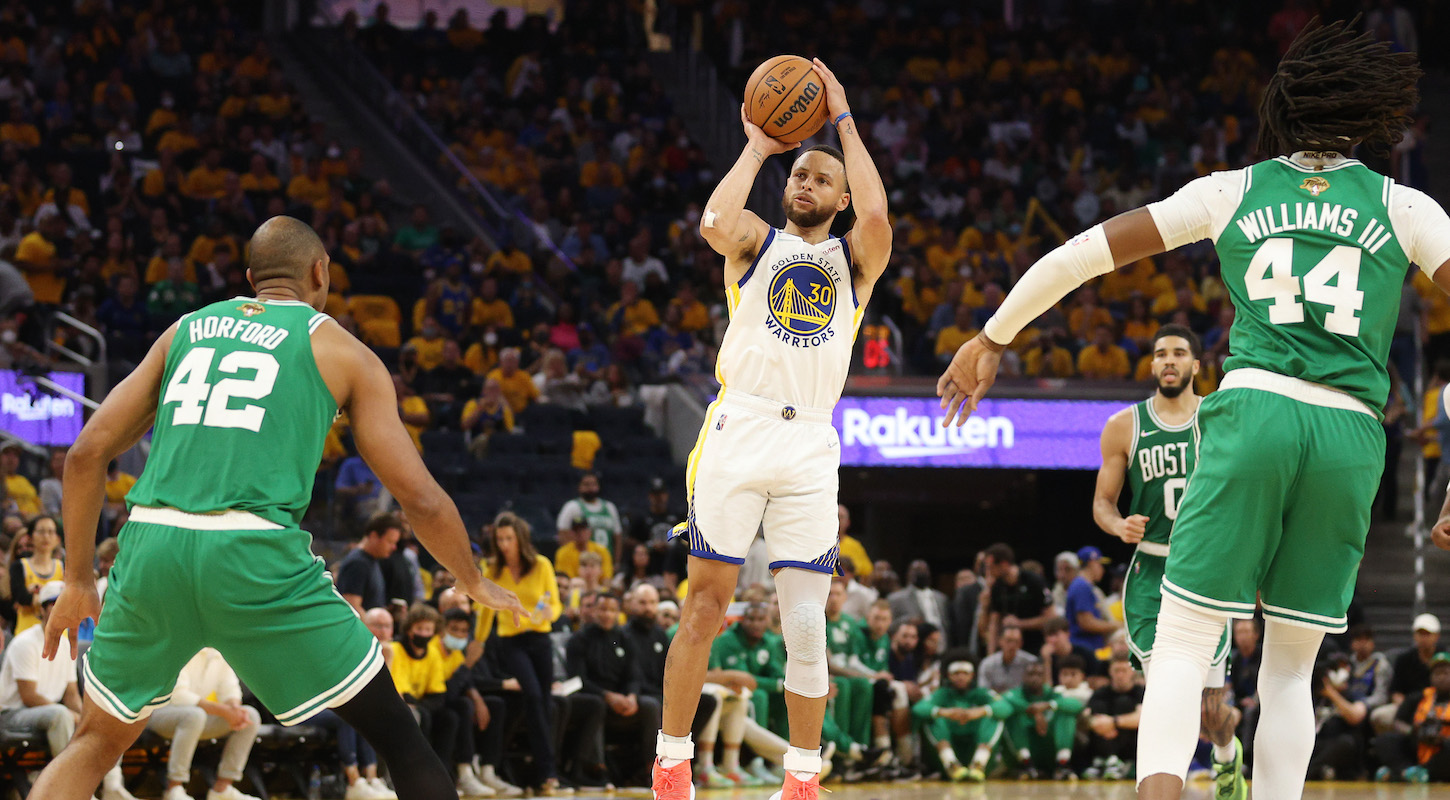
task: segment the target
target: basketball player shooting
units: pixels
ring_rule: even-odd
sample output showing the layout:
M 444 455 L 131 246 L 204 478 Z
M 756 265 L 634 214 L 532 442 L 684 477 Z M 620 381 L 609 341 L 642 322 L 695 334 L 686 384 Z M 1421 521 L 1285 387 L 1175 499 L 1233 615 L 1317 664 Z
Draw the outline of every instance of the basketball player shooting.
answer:
M 888 263 L 892 239 L 884 187 L 851 115 L 842 86 L 819 59 L 812 65 L 825 87 L 828 117 L 836 126 L 844 153 L 826 145 L 808 148 L 795 159 L 782 201 L 787 223 L 777 230 L 743 207 L 758 172 L 768 157 L 799 147 L 769 137 L 741 111 L 748 142 L 738 160 L 713 193 L 701 218 L 700 234 L 724 259 L 731 320 L 718 356 L 719 398 L 711 405 L 688 465 L 689 518 L 675 533 L 689 536 L 688 594 L 666 664 L 663 721 L 653 773 L 653 793 L 658 800 L 688 800 L 694 794 L 689 763 L 694 756 L 690 732 L 712 645 L 734 592 L 740 565 L 762 522 L 778 593 L 787 658 L 784 682 L 791 746 L 782 763 L 788 773 L 776 798 L 814 800 L 819 794 L 820 736 L 828 689 L 825 604 L 835 566 L 839 441 L 830 419 L 847 375 L 855 333 L 874 286 Z M 856 223 L 842 238 L 829 235 L 835 216 L 854 204 Z

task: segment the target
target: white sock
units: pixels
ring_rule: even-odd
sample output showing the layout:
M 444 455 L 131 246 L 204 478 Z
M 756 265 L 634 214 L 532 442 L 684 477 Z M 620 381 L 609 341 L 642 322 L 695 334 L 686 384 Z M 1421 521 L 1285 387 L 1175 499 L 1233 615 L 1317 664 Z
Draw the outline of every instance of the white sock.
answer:
M 714 755 L 715 751 L 715 742 L 701 742 L 697 752 L 697 757 L 700 763 L 700 768 L 703 773 L 715 769 Z
M 737 773 L 740 769 L 740 748 L 727 745 L 724 749 L 723 764 L 724 771 L 728 773 Z
M 1236 749 L 1232 740 L 1226 745 L 1213 744 L 1213 759 L 1216 763 L 1223 764 L 1229 764 L 1233 763 L 1237 755 Z
M 972 760 L 972 766 L 983 770 L 989 762 L 991 757 L 991 747 L 984 744 L 978 746 Z
M 1200 727 L 1202 690 L 1214 652 L 1224 632 L 1227 616 L 1181 602 L 1165 593 L 1162 603 L 1140 722 L 1137 761 L 1138 785 L 1149 775 L 1168 774 L 1184 781 L 1196 746 Z M 1260 796 L 1272 797 L 1289 796 L 1269 793 Z M 1314 736 L 1311 729 L 1308 736 L 1311 748 Z
M 1065 748 L 1058 751 L 1057 756 L 1057 762 L 1060 764 L 1065 764 L 1071 761 L 1071 750 Z
M 683 737 L 672 736 L 660 731 L 657 743 L 657 752 L 661 768 L 669 769 L 692 759 L 694 747 L 691 735 L 687 735 Z
M 945 767 L 949 769 L 953 766 L 959 765 L 959 760 L 953 749 L 949 746 L 938 749 L 939 757 Z
M 787 752 L 787 756 L 793 756 L 797 758 L 819 760 L 821 756 L 821 749 L 805 749 L 791 746 Z M 820 773 L 815 772 L 796 770 L 790 770 L 790 774 L 802 781 L 809 781 Z
M 1260 717 L 1255 742 L 1254 793 L 1256 797 L 1295 798 L 1302 796 L 1305 777 L 1314 742 L 1314 718 L 1311 689 L 1311 675 L 1324 632 L 1290 625 L 1270 618 L 1266 621 L 1262 661 L 1259 676 Z
M 891 746 L 891 739 L 889 734 L 882 734 L 874 737 L 873 744 L 876 748 L 889 749 Z

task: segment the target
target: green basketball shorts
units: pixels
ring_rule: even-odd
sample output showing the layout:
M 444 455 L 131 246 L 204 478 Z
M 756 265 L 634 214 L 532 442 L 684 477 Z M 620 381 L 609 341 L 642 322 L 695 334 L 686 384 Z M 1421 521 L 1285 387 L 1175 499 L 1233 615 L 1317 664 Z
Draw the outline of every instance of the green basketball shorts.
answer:
M 1140 545 L 1130 562 L 1123 588 L 1123 607 L 1131 660 L 1137 669 L 1146 673 L 1156 637 L 1156 628 L 1162 601 L 1162 583 L 1165 572 L 1166 557 L 1145 552 L 1144 545 Z M 1229 629 L 1226 625 L 1224 632 L 1211 664 L 1205 686 L 1209 688 L 1220 688 L 1225 684 L 1227 660 L 1230 649 Z
M 140 721 L 169 700 L 181 668 L 204 646 L 217 649 L 249 688 L 285 726 L 298 724 L 319 711 L 349 701 L 385 666 L 378 642 L 336 590 L 322 560 L 311 553 L 309 533 L 282 527 L 246 512 L 200 515 L 137 506 L 119 536 L 120 551 L 112 570 L 94 640 L 83 661 L 86 689 L 99 706 L 125 723 Z
M 1267 618 L 1337 634 L 1347 630 L 1346 616 L 1370 523 L 1371 507 L 1384 465 L 1385 437 L 1377 417 L 1361 411 L 1315 405 L 1262 389 L 1231 387 L 1207 396 L 1200 406 L 1201 443 L 1196 470 L 1187 487 L 1173 531 L 1163 589 L 1176 599 L 1237 618 L 1251 618 L 1259 601 Z M 1304 398 L 1331 390 L 1285 377 L 1299 386 Z

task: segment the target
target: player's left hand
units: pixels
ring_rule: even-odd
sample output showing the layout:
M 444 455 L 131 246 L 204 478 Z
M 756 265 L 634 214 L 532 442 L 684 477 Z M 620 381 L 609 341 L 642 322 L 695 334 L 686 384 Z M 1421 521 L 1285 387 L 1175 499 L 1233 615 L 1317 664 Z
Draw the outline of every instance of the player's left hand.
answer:
M 480 578 L 479 584 L 466 590 L 467 594 L 476 602 L 499 611 L 513 614 L 514 625 L 520 624 L 521 617 L 533 620 L 528 610 L 524 607 L 515 593 L 500 586 L 494 582 L 485 578 Z
M 48 660 L 54 660 L 62 633 L 67 636 L 72 657 L 77 653 L 77 633 L 80 623 L 85 619 L 97 620 L 101 609 L 101 602 L 94 582 L 88 585 L 66 582 L 49 616 L 45 629 L 45 639 L 41 656 Z
M 1450 516 L 1446 516 L 1441 518 L 1434 526 L 1431 533 L 1433 543 L 1442 550 L 1450 550 Z
M 814 58 L 813 63 L 813 69 L 821 77 L 826 93 L 827 117 L 833 121 L 842 114 L 850 111 L 845 94 L 844 89 L 833 73 L 820 58 Z
M 991 342 L 980 333 L 959 348 L 947 369 L 939 379 L 936 393 L 942 398 L 941 407 L 947 412 L 942 422 L 943 427 L 949 427 L 954 419 L 959 427 L 974 413 L 979 403 L 994 382 L 1005 347 Z

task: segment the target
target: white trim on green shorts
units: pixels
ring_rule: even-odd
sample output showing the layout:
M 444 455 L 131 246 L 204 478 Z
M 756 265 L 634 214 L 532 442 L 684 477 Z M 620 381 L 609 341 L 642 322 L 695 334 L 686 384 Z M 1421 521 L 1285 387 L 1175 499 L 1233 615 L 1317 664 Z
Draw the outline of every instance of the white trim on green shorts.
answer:
M 202 531 L 239 531 L 282 530 L 283 526 L 250 512 L 235 510 L 205 514 L 198 514 L 167 507 L 150 507 L 137 505 L 132 508 L 128 519 L 136 522 L 163 525 L 182 529 Z
M 1347 616 L 1341 616 L 1337 618 L 1309 613 L 1272 605 L 1265 603 L 1261 603 L 1265 615 L 1283 623 L 1333 634 L 1340 634 L 1347 631 Z
M 367 655 L 351 673 L 340 682 L 310 699 L 287 711 L 276 713 L 277 721 L 285 726 L 297 725 L 324 709 L 337 707 L 350 700 L 377 675 L 384 665 L 383 658 L 378 644 L 375 639 L 371 644 Z
M 82 668 L 87 692 L 97 706 L 112 716 L 127 724 L 132 724 L 147 719 L 154 710 L 168 704 L 172 696 L 172 691 L 154 699 L 138 712 L 131 711 L 117 696 L 96 677 L 90 666 L 88 653 L 82 659 Z
M 1163 590 L 1171 594 L 1179 601 L 1233 617 L 1240 618 L 1251 618 L 1255 611 L 1255 604 L 1216 600 L 1184 589 L 1173 583 L 1165 576 L 1162 583 Z

